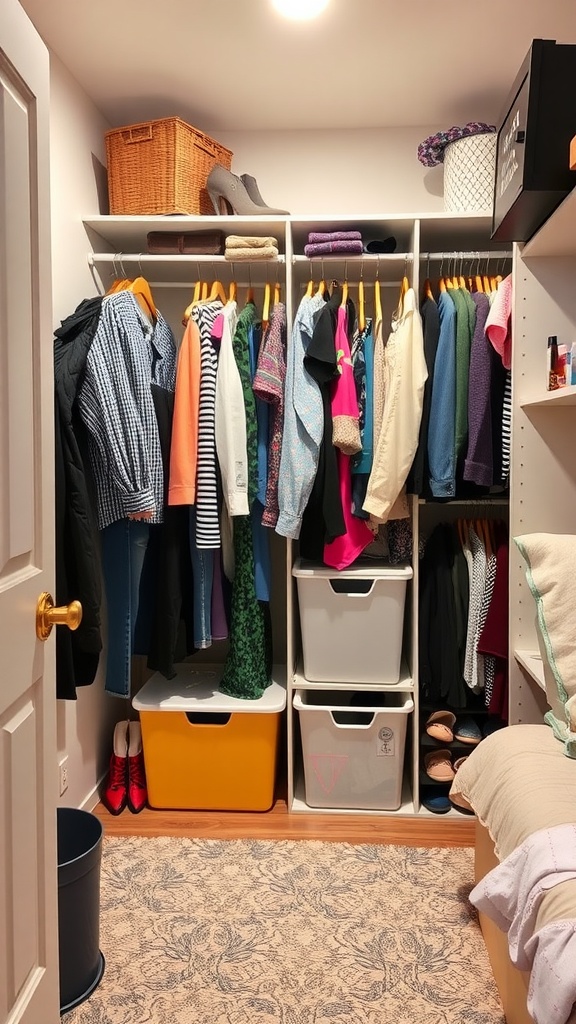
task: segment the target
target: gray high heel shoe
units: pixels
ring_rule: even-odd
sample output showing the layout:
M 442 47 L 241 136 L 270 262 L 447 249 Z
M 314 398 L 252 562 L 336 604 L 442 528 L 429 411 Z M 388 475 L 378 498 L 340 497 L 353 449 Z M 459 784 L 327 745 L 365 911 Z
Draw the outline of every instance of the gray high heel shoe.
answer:
M 241 181 L 243 182 L 250 197 L 257 205 L 265 209 L 269 209 L 262 197 L 256 180 L 254 177 L 248 174 L 242 174 L 240 177 Z M 284 215 L 289 215 L 289 211 L 276 211 L 286 214 Z
M 257 205 L 250 197 L 243 182 L 231 172 L 220 165 L 215 165 L 210 172 L 206 185 L 207 190 L 217 215 L 231 213 L 238 215 L 252 215 L 256 216 L 269 215 L 285 215 L 285 211 Z

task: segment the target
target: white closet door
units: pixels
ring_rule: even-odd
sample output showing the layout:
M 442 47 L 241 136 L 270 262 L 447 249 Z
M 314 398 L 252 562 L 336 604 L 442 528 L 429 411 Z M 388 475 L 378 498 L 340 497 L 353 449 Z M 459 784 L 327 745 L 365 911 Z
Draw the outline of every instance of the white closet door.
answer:
M 0 1023 L 7 1024 L 55 1024 L 59 1017 L 57 931 L 56 818 L 57 782 L 55 716 L 54 639 L 43 645 L 35 633 L 36 605 L 41 592 L 54 590 L 53 520 L 54 489 L 49 187 L 49 67 L 47 50 L 16 0 L 3 0 L 0 27 Z

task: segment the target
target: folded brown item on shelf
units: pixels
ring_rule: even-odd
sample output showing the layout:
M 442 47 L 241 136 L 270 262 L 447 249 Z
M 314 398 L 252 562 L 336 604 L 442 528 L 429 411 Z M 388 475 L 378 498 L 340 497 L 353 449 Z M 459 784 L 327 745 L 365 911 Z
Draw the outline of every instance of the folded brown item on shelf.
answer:
M 278 257 L 279 251 L 277 247 L 272 245 L 256 248 L 226 248 L 224 255 L 227 260 L 233 261 L 266 259 Z
M 147 245 L 148 253 L 154 255 L 182 254 L 201 255 L 222 255 L 224 250 L 224 232 L 219 230 L 208 232 L 182 232 L 162 231 L 150 232 L 147 236 Z
M 271 246 L 277 247 L 278 243 L 277 239 L 271 236 L 251 236 L 229 235 L 226 238 L 226 248 L 263 248 Z

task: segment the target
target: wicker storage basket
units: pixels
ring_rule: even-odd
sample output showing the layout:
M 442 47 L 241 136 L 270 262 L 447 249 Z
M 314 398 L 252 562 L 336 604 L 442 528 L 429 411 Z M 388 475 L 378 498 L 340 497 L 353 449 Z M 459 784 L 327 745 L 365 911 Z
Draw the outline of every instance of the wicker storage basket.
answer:
M 447 211 L 464 213 L 483 212 L 492 212 L 495 175 L 496 143 L 498 139 L 496 133 L 482 133 L 462 138 L 446 146 L 444 160 L 444 206 Z
M 110 214 L 115 215 L 183 215 L 214 214 L 214 209 L 205 187 L 210 170 L 217 162 L 229 170 L 231 166 L 232 152 L 176 116 L 117 128 L 106 133 Z

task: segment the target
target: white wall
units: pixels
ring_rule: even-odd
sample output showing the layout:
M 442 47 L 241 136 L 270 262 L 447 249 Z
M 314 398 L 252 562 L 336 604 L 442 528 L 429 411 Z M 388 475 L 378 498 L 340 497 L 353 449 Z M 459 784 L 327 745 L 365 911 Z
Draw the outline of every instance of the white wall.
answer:
M 71 313 L 83 298 L 95 294 L 96 289 L 87 264 L 88 241 L 81 220 L 99 209 L 99 174 L 97 161 L 105 163 L 104 132 L 109 126 L 58 58 L 51 56 L 51 188 L 53 300 L 54 326 Z M 78 701 L 58 701 L 58 740 L 59 760 L 67 754 L 69 787 L 61 800 L 62 805 L 91 807 L 95 801 L 95 786 L 106 770 L 109 755 L 113 722 L 124 713 L 118 702 L 104 694 L 102 678 L 98 677 L 91 687 L 78 688 Z
M 443 167 L 428 169 L 418 162 L 417 145 L 438 129 L 428 126 L 396 129 L 361 129 L 343 132 L 331 130 L 225 133 L 214 133 L 214 137 L 233 152 L 232 170 L 237 174 L 248 173 L 257 178 L 262 196 L 268 205 L 286 209 L 293 214 L 368 214 L 382 212 L 409 214 L 443 211 Z

